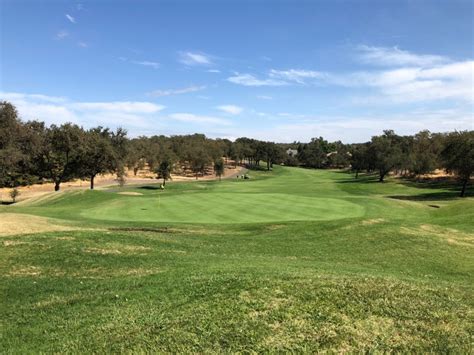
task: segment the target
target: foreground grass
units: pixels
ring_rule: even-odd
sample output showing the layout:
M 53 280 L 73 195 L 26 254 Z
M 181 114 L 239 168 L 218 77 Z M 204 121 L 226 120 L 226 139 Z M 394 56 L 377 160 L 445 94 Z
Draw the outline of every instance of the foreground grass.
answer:
M 2 237 L 0 272 L 2 334 L 0 348 L 11 352 L 92 351 L 196 351 L 360 351 L 373 350 L 461 352 L 472 352 L 473 297 L 472 274 L 474 266 L 472 233 L 474 210 L 472 199 L 460 200 L 446 187 L 425 189 L 396 182 L 375 185 L 368 176 L 355 183 L 349 175 L 335 172 L 280 168 L 272 174 L 255 173 L 251 182 L 236 181 L 170 185 L 166 199 L 200 196 L 211 205 L 236 193 L 241 205 L 220 210 L 224 225 L 205 209 L 189 208 L 189 216 L 199 213 L 201 223 L 176 222 L 179 208 L 157 212 L 157 222 L 152 222 L 153 210 L 148 207 L 144 217 L 134 208 L 122 221 L 115 220 L 118 212 L 113 208 L 101 217 L 89 211 L 127 200 L 126 206 L 151 206 L 158 190 L 135 187 L 127 190 L 144 194 L 135 196 L 119 195 L 114 191 L 65 194 L 53 200 L 39 201 L 34 204 L 4 208 L 4 212 L 60 218 L 62 224 L 93 229 L 87 231 L 69 230 Z M 232 209 L 252 209 L 254 196 L 262 193 L 291 195 L 287 199 L 302 209 L 307 198 L 313 199 L 318 208 L 332 199 L 354 204 L 357 212 L 346 218 L 333 214 L 338 205 L 327 206 L 332 212 L 293 222 L 282 219 L 285 208 L 276 208 L 274 217 L 266 213 L 257 213 L 254 221 L 251 213 L 231 214 Z M 292 203 L 283 206 L 291 211 Z

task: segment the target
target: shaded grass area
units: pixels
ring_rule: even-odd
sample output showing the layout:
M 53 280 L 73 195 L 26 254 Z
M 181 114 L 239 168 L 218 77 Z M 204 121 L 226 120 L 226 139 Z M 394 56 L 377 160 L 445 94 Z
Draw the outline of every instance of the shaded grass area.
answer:
M 293 221 L 282 221 L 276 210 L 275 219 L 260 223 L 200 223 L 126 220 L 122 221 L 92 219 L 83 211 L 122 201 L 141 207 L 156 199 L 157 191 L 135 187 L 124 190 L 143 192 L 144 196 L 125 196 L 112 192 L 73 192 L 28 205 L 4 207 L 3 211 L 59 218 L 72 225 L 100 229 L 63 231 L 1 237 L 0 242 L 0 278 L 2 333 L 0 348 L 15 352 L 157 352 L 277 352 L 351 351 L 472 352 L 473 316 L 473 296 L 472 273 L 474 269 L 473 199 L 435 199 L 440 208 L 431 208 L 432 200 L 414 199 L 394 199 L 389 196 L 415 196 L 426 193 L 425 189 L 392 181 L 382 184 L 353 182 L 351 175 L 335 172 L 275 167 L 274 173 L 252 172 L 252 180 L 166 184 L 168 197 L 205 199 L 211 196 L 249 196 L 239 202 L 252 206 L 255 194 L 285 194 L 295 199 L 286 201 L 288 209 L 301 196 L 321 202 L 336 199 L 357 205 L 364 213 L 336 219 Z M 445 188 L 439 187 L 430 192 L 443 194 Z

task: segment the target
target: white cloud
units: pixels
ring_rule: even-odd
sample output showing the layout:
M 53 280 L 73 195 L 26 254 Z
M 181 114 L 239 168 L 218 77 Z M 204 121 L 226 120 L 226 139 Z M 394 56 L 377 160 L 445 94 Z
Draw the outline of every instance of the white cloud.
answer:
M 87 48 L 88 46 L 88 44 L 86 42 L 80 41 L 76 44 L 80 47 L 83 48 Z
M 0 96 L 1 100 L 12 101 L 23 101 L 32 100 L 53 103 L 59 103 L 67 101 L 67 99 L 63 97 L 43 95 L 41 94 L 26 94 L 20 93 L 4 92 L 0 92 Z
M 372 64 L 397 66 L 396 68 L 384 70 L 362 71 L 343 73 L 326 72 L 302 69 L 293 69 L 281 70 L 271 69 L 263 80 L 251 74 L 236 74 L 226 79 L 230 82 L 246 86 L 276 86 L 296 84 L 330 85 L 350 88 L 354 91 L 358 89 L 364 92 L 352 100 L 356 103 L 382 103 L 389 104 L 405 102 L 424 102 L 442 100 L 457 100 L 474 102 L 474 60 L 456 62 L 446 57 L 434 55 L 418 55 L 396 48 L 358 46 L 359 57 L 365 62 Z
M 280 70 L 271 69 L 269 73 L 269 77 L 295 82 L 301 84 L 305 84 L 307 79 L 324 79 L 326 76 L 326 74 L 322 72 L 316 71 L 298 69 Z
M 207 72 L 212 73 L 221 73 L 221 71 L 217 69 L 210 69 L 208 70 L 207 71 Z
M 200 65 L 208 65 L 212 64 L 212 61 L 210 56 L 206 54 L 202 53 L 190 52 L 180 52 L 179 55 L 179 61 L 184 64 L 189 66 Z
M 183 94 L 200 91 L 205 89 L 207 87 L 205 86 L 192 86 L 188 87 L 177 89 L 156 90 L 155 90 L 149 93 L 149 95 L 156 97 L 175 95 Z
M 227 78 L 228 81 L 237 84 L 247 86 L 280 86 L 294 84 L 306 84 L 308 79 L 325 79 L 328 74 L 317 71 L 299 69 L 279 70 L 271 69 L 268 74 L 268 77 L 264 79 L 259 79 L 253 75 L 248 73 L 242 74 L 236 73 L 234 76 Z
M 155 113 L 163 110 L 166 106 L 158 105 L 153 103 L 147 102 L 114 101 L 116 102 L 80 102 L 71 104 L 71 107 L 77 109 L 81 110 L 104 111 L 118 112 L 133 113 Z
M 76 23 L 76 19 L 72 16 L 68 14 L 65 14 L 65 16 L 70 22 L 74 24 Z
M 132 61 L 133 64 L 141 65 L 143 66 L 150 67 L 154 69 L 158 69 L 160 66 L 161 65 L 157 62 L 151 61 Z
M 429 68 L 404 68 L 386 71 L 368 72 L 358 72 L 345 75 L 333 75 L 328 79 L 328 83 L 356 88 L 371 87 L 378 90 L 375 96 L 365 95 L 358 100 L 360 103 L 365 101 L 372 102 L 388 103 L 399 102 L 414 102 L 433 101 L 451 99 L 472 102 L 474 101 L 474 89 L 473 85 L 474 71 L 474 61 L 466 61 L 440 65 Z
M 405 50 L 402 50 L 397 47 L 376 47 L 364 45 L 359 45 L 356 49 L 360 52 L 358 58 L 364 63 L 375 65 L 390 66 L 410 66 L 427 67 L 449 62 L 449 58 L 437 55 L 423 55 L 415 54 Z
M 216 109 L 220 110 L 226 113 L 233 114 L 231 115 L 236 115 L 240 114 L 243 110 L 243 108 L 235 105 L 220 105 L 222 106 L 217 106 Z
M 62 40 L 63 39 L 64 39 L 69 36 L 69 33 L 66 31 L 64 30 L 59 31 L 56 35 L 56 39 Z
M 162 124 L 155 120 L 157 114 L 166 107 L 148 102 L 126 101 L 100 102 L 83 102 L 73 101 L 64 97 L 48 96 L 46 95 L 0 92 L 0 100 L 6 100 L 11 102 L 17 107 L 20 117 L 25 120 L 40 120 L 49 125 L 70 122 L 89 127 L 100 125 L 105 125 L 115 128 L 119 126 L 132 129 L 155 129 Z
M 273 97 L 272 96 L 264 95 L 258 95 L 257 98 L 263 100 L 273 100 Z
M 206 124 L 229 125 L 230 125 L 230 122 L 224 119 L 216 117 L 209 116 L 197 115 L 190 113 L 175 113 L 168 116 L 172 119 L 179 121 L 191 123 Z
M 262 86 L 280 86 L 287 85 L 287 82 L 281 80 L 277 80 L 269 78 L 265 79 L 259 79 L 251 74 L 241 74 L 237 73 L 233 76 L 227 78 L 227 82 L 228 81 L 235 84 L 246 86 L 253 86 L 257 87 Z
M 472 114 L 462 110 L 449 110 L 431 111 L 427 110 L 407 112 L 398 115 L 372 116 L 324 116 L 308 118 L 290 124 L 286 123 L 275 126 L 263 131 L 259 131 L 256 138 L 284 142 L 291 142 L 295 140 L 308 141 L 312 138 L 321 136 L 330 141 L 341 140 L 346 143 L 363 142 L 370 140 L 372 136 L 381 134 L 384 129 L 394 129 L 397 134 L 410 135 L 426 129 L 435 132 L 444 132 L 469 129 L 473 129 Z

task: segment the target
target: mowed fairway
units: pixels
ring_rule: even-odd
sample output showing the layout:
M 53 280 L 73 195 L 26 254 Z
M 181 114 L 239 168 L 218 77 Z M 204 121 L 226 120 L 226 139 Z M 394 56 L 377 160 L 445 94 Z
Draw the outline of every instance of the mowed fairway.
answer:
M 276 167 L 273 172 L 250 172 L 251 179 L 168 184 L 163 192 L 155 184 L 101 190 L 60 193 L 10 206 L 0 206 L 1 333 L 0 348 L 4 352 L 138 352 L 317 351 L 427 351 L 468 353 L 472 351 L 473 320 L 474 222 L 474 199 L 459 199 L 452 185 L 422 184 L 392 180 L 380 185 L 372 176 L 362 176 L 358 181 L 345 172 Z

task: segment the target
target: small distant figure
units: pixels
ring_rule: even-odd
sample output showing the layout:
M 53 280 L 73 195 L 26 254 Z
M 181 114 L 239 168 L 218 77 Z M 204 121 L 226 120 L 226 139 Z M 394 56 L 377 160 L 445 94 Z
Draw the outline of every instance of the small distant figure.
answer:
M 165 189 L 165 186 L 162 184 L 160 184 L 160 189 L 163 190 Z
M 239 175 L 237 175 L 236 178 L 239 179 Z

